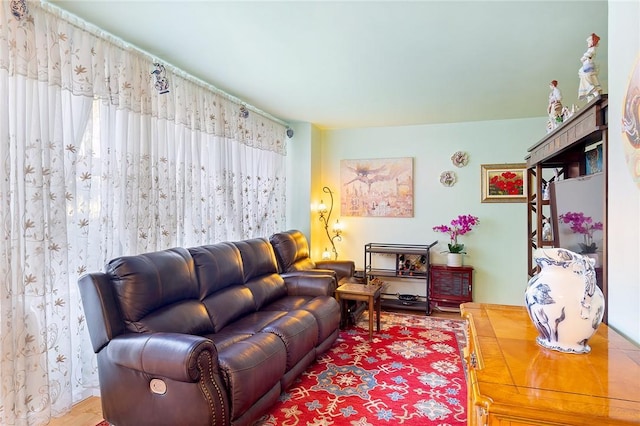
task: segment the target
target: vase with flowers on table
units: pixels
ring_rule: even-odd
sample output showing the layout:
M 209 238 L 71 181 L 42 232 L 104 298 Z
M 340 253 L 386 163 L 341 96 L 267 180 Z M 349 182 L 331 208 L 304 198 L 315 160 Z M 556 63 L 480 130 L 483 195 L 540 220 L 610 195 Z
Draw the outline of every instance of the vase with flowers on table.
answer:
M 465 215 L 460 215 L 451 221 L 449 225 L 441 225 L 433 227 L 434 231 L 440 232 L 448 234 L 450 240 L 448 244 L 448 251 L 442 252 L 447 254 L 447 266 L 454 267 L 461 267 L 463 263 L 463 255 L 466 254 L 464 244 L 458 241 L 458 237 L 466 234 L 472 230 L 475 226 L 479 224 L 479 219 L 475 216 L 469 214 Z
M 572 232 L 583 236 L 583 242 L 577 243 L 580 248 L 579 253 L 590 258 L 594 259 L 595 265 L 596 268 L 600 267 L 600 259 L 596 242 L 594 240 L 594 231 L 603 231 L 603 226 L 602 222 L 594 222 L 590 216 L 586 216 L 581 212 L 568 212 L 558 216 L 560 224 L 568 224 Z

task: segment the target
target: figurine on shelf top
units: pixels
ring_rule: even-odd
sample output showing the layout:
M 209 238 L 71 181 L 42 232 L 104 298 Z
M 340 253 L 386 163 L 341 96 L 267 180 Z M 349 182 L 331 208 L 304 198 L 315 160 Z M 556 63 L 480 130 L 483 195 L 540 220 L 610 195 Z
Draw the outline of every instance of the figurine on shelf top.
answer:
M 593 33 L 586 39 L 587 45 L 587 49 L 581 58 L 582 66 L 578 69 L 579 80 L 578 99 L 589 101 L 602 94 L 602 90 L 598 78 L 599 69 L 595 63 L 596 51 L 600 38 L 600 37 Z
M 550 200 L 550 183 L 545 183 L 547 184 L 543 184 L 542 197 L 543 200 Z
M 547 218 L 543 218 L 542 236 L 544 241 L 551 241 L 553 240 L 551 228 L 550 224 Z
M 557 80 L 552 80 L 549 85 L 551 91 L 549 97 L 547 112 L 549 117 L 549 119 L 547 127 L 549 131 L 555 129 L 563 120 L 563 115 L 562 94 L 560 90 L 557 86 L 558 84 Z

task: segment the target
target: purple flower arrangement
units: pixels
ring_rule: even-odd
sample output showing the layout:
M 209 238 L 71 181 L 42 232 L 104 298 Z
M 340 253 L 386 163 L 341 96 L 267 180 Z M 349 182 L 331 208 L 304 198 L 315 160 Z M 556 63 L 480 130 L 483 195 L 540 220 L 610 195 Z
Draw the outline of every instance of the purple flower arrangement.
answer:
M 433 227 L 434 231 L 445 233 L 449 235 L 450 241 L 448 245 L 449 253 L 464 253 L 464 244 L 458 243 L 457 237 L 466 234 L 471 231 L 473 227 L 479 224 L 479 218 L 472 215 L 460 215 L 451 221 L 450 225 L 441 225 Z
M 592 218 L 583 214 L 582 212 L 567 212 L 559 216 L 559 221 L 570 225 L 570 229 L 575 233 L 584 234 L 584 243 L 579 243 L 582 250 L 581 254 L 590 253 L 595 253 L 597 249 L 595 242 L 593 242 L 593 233 L 597 230 L 603 230 L 603 224 L 600 222 L 593 222 Z

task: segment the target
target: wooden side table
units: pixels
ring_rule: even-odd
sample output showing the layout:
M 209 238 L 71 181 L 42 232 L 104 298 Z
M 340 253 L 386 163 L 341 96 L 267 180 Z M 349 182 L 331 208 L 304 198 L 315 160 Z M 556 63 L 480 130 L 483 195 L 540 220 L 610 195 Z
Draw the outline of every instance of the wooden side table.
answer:
M 352 283 L 346 283 L 337 288 L 336 293 L 336 298 L 341 307 L 342 315 L 345 315 L 344 301 L 349 300 L 368 302 L 369 320 L 369 340 L 372 340 L 373 336 L 373 316 L 375 311 L 378 333 L 380 330 L 381 301 L 382 286 Z

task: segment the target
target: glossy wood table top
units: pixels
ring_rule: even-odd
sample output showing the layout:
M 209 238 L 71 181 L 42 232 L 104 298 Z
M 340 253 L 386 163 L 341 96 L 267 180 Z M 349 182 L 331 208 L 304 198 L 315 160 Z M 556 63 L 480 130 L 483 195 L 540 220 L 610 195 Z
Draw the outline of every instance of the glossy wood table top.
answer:
M 358 295 L 367 297 L 371 296 L 378 297 L 381 293 L 383 286 L 377 285 L 372 285 L 353 283 L 345 283 L 337 288 L 337 292 L 341 294 Z
M 471 317 L 476 336 L 478 363 L 476 370 L 479 392 L 484 397 L 493 401 L 492 408 L 499 409 L 498 405 L 517 405 L 521 409 L 541 412 L 552 411 L 568 416 L 575 415 L 597 418 L 610 418 L 615 420 L 614 424 L 640 424 L 640 348 L 602 323 L 589 342 L 592 351 L 587 354 L 577 354 L 563 353 L 543 348 L 536 343 L 537 332 L 524 307 L 470 303 L 464 303 L 462 307 L 461 314 L 467 318 Z

